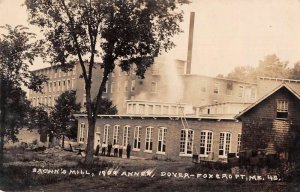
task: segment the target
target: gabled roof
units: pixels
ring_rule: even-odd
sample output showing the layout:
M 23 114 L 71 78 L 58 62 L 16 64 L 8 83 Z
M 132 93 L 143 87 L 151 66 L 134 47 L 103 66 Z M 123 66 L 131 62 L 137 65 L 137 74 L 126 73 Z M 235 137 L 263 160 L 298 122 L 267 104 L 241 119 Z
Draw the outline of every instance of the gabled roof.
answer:
M 272 91 L 264 96 L 248 107 L 244 110 L 239 113 L 239 114 L 235 116 L 236 119 L 240 118 L 240 117 L 253 108 L 266 99 L 270 96 L 272 95 L 279 90 L 283 88 L 285 88 L 298 98 L 300 101 L 300 85 L 290 84 L 283 83 L 277 87 Z

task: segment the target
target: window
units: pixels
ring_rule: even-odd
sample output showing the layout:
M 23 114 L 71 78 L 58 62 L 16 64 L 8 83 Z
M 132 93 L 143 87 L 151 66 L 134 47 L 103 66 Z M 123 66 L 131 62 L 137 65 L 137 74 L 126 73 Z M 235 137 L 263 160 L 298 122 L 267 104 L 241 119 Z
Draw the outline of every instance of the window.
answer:
M 231 133 L 225 132 L 221 132 L 220 135 L 219 153 L 219 157 L 221 157 L 226 158 L 228 153 L 230 152 L 231 137 Z
M 76 66 L 75 64 L 72 70 L 73 71 L 73 75 L 77 74 L 76 73 Z
M 276 117 L 279 118 L 288 118 L 288 101 L 286 100 L 277 100 L 277 113 Z
M 128 81 L 125 81 L 124 88 L 124 92 L 127 92 L 128 86 Z
M 159 68 L 157 64 L 155 62 L 152 66 L 152 70 L 151 71 L 152 75 L 159 75 Z
M 244 97 L 246 98 L 250 98 L 251 96 L 251 87 L 250 86 L 246 86 L 245 88 Z
M 181 130 L 180 143 L 180 155 L 186 155 L 191 156 L 193 151 L 193 144 L 194 130 L 188 129 L 183 129 Z
M 49 92 L 53 91 L 52 90 L 52 82 L 50 82 L 49 85 Z
M 241 152 L 240 151 L 241 143 L 241 133 L 239 133 L 238 136 L 237 149 L 237 153 Z
M 232 82 L 228 82 L 227 84 L 226 93 L 228 95 L 232 95 L 233 85 L 233 83 Z
M 171 106 L 171 115 L 176 115 L 177 113 L 177 107 L 175 106 Z
M 169 106 L 163 106 L 163 113 L 164 115 L 168 115 L 169 113 Z
M 136 126 L 134 129 L 134 138 L 133 149 L 137 149 L 139 150 L 141 146 L 141 128 L 140 126 Z
M 220 84 L 219 83 L 215 83 L 214 85 L 213 92 L 215 94 L 219 94 L 219 88 Z
M 79 142 L 84 142 L 85 139 L 84 136 L 85 124 L 83 123 L 81 123 L 79 129 Z
M 160 115 L 161 113 L 161 105 L 155 105 L 155 113 L 156 115 Z
M 103 134 L 104 132 L 103 137 L 103 143 L 107 145 L 109 140 L 109 126 L 111 125 L 106 125 L 104 126 L 104 130 Z
M 163 127 L 161 127 L 160 129 L 159 127 L 158 134 L 158 145 L 157 152 L 161 153 L 165 153 L 166 149 L 166 140 L 167 132 L 167 128 Z
M 204 80 L 202 80 L 201 83 L 201 92 L 206 92 L 207 88 L 207 82 Z
M 52 101 L 51 96 L 49 96 L 48 101 L 48 106 L 52 106 Z
M 153 93 L 156 93 L 157 91 L 157 82 L 151 82 L 151 87 L 150 91 Z
M 238 93 L 238 97 L 243 97 L 244 93 L 244 87 L 243 86 L 239 86 Z
M 145 145 L 146 146 L 145 151 L 153 152 L 152 151 L 153 143 L 152 139 L 153 129 L 152 127 L 147 127 L 146 130 Z
M 123 130 L 123 146 L 127 146 L 129 142 L 130 135 L 129 126 L 128 125 L 124 127 Z
M 70 90 L 71 84 L 71 80 L 69 78 L 67 81 L 67 90 Z
M 74 88 L 75 84 L 74 86 L 75 82 L 75 79 L 73 77 L 72 82 L 71 88 L 74 89 Z
M 148 105 L 148 114 L 151 115 L 153 114 L 153 105 Z
M 114 88 L 115 84 L 113 81 L 111 84 L 111 93 L 113 93 Z
M 145 105 L 143 104 L 139 104 L 139 114 L 145 114 Z
M 256 88 L 252 87 L 251 90 L 251 98 L 256 98 Z
M 57 91 L 60 91 L 61 87 L 60 89 L 61 83 L 59 80 L 57 83 Z
M 135 80 L 132 80 L 131 83 L 131 92 L 134 92 L 135 90 Z
M 115 125 L 114 127 L 113 134 L 113 144 L 118 144 L 119 136 L 119 125 Z
M 83 105 L 86 105 L 86 94 L 83 94 L 83 102 L 82 100 Z
M 108 82 L 106 82 L 103 92 L 106 93 L 107 93 L 108 89 Z
M 209 156 L 208 155 L 212 150 L 212 145 L 213 133 L 214 132 L 210 131 L 204 130 L 206 131 L 201 131 L 200 138 L 200 156 L 205 157 Z

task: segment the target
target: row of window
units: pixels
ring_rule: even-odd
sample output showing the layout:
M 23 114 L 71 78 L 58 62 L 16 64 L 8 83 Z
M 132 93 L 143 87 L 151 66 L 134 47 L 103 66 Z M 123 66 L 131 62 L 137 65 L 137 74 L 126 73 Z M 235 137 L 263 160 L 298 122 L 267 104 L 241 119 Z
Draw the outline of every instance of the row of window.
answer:
M 182 129 L 180 133 L 180 139 L 179 144 L 180 148 L 179 153 L 182 156 L 189 156 L 193 154 L 194 138 L 194 130 L 190 129 Z M 199 151 L 196 150 L 196 153 L 199 152 L 200 157 L 208 157 L 209 154 L 212 153 L 213 142 L 213 138 L 214 132 L 207 130 L 203 130 L 200 134 L 200 142 Z M 227 154 L 231 152 L 231 148 L 232 134 L 229 132 L 221 132 L 219 135 L 219 152 L 218 154 L 220 158 L 226 158 Z M 114 125 L 113 130 L 113 139 L 112 137 L 113 144 L 120 144 L 125 147 L 130 141 L 130 126 L 127 125 L 123 127 L 122 143 L 120 143 L 120 125 Z M 167 127 L 158 127 L 157 144 L 157 153 L 162 153 L 163 155 L 166 151 Z M 146 127 L 145 138 L 145 148 L 144 152 L 153 152 L 153 138 L 154 136 L 153 131 L 154 127 Z M 133 150 L 139 151 L 141 148 L 141 126 L 135 126 L 133 132 Z M 102 141 L 105 145 L 109 143 L 109 135 L 110 125 L 105 125 L 103 131 L 103 136 Z M 81 123 L 79 131 L 79 141 L 84 143 L 84 134 L 85 124 Z M 239 152 L 241 143 L 241 134 L 238 134 L 237 148 L 236 151 Z
M 256 98 L 256 88 L 251 86 L 244 86 L 240 85 L 238 88 L 238 91 L 237 96 L 243 98 L 252 98 L 252 99 Z M 233 93 L 233 87 L 232 83 L 228 83 L 226 89 L 226 95 L 232 95 Z M 221 94 L 220 91 L 220 83 L 214 83 L 213 89 L 213 93 L 216 94 Z M 206 81 L 202 81 L 201 86 L 201 91 L 203 92 L 207 92 L 207 83 Z
M 50 79 L 60 77 L 71 76 L 76 74 L 76 65 L 75 65 L 72 70 L 68 71 L 69 72 L 64 72 L 60 69 L 50 68 L 48 68 L 34 72 L 38 75 L 43 75 L 41 74 L 48 76 Z
M 47 82 L 45 86 L 43 88 L 43 92 L 49 92 L 47 93 L 62 91 L 73 90 L 75 87 L 75 78 L 71 79 L 68 79 L 55 81 L 51 81 Z M 33 92 L 31 89 L 29 93 L 33 93 Z
M 37 106 L 41 104 L 48 106 L 54 106 L 55 104 L 55 99 L 57 99 L 59 95 L 53 95 L 51 96 L 50 96 L 46 97 L 48 96 L 34 97 L 32 98 L 31 101 L 32 106 Z
M 128 90 L 128 81 L 124 81 L 124 85 L 122 85 L 117 82 L 112 81 L 111 83 L 110 90 L 108 89 L 108 83 L 106 83 L 104 91 L 104 93 L 108 93 L 110 91 L 110 93 L 113 93 L 115 91 L 121 92 L 123 88 L 124 93 L 125 92 L 129 91 Z M 157 92 L 157 82 L 151 82 L 150 92 L 154 93 Z M 135 91 L 136 81 L 137 80 L 131 80 L 130 85 L 130 91 L 133 92 Z
M 175 105 L 171 105 L 153 104 L 146 104 L 132 103 L 128 103 L 127 106 L 127 114 L 131 114 L 148 115 L 183 115 L 184 113 L 184 107 L 182 107 Z

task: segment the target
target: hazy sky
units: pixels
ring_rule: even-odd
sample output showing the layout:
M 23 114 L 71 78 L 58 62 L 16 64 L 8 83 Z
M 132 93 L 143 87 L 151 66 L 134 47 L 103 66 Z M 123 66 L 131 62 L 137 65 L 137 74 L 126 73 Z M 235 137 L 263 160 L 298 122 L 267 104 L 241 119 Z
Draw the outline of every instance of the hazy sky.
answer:
M 192 69 L 192 73 L 214 76 L 220 73 L 226 74 L 232 70 L 235 66 L 244 65 L 257 65 L 259 61 L 263 59 L 265 55 L 272 54 L 276 54 L 282 61 L 290 61 L 291 65 L 295 62 L 300 60 L 300 0 L 193 0 L 192 4 L 184 7 L 185 14 L 185 21 L 182 26 L 184 33 L 175 38 L 175 42 L 178 46 L 168 54 L 171 57 L 185 60 L 187 51 L 189 16 L 189 11 L 195 11 L 195 24 Z M 0 0 L 0 25 L 8 24 L 15 25 L 20 24 L 27 25 L 27 16 L 25 8 L 20 6 L 23 0 Z M 40 68 L 44 65 L 37 64 L 34 68 Z

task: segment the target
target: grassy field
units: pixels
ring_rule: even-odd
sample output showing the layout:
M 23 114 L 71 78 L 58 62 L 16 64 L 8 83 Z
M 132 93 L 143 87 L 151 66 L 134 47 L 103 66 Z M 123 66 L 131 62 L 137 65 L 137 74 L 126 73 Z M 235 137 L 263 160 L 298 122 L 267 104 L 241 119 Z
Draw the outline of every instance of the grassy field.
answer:
M 251 191 L 255 192 L 260 191 L 276 191 L 280 192 L 293 191 L 300 191 L 300 187 L 297 181 L 290 182 L 263 180 L 258 181 L 252 180 L 228 179 L 224 178 L 220 179 L 216 179 L 217 174 L 231 174 L 231 170 L 209 170 L 205 169 L 199 165 L 195 165 L 190 162 L 176 162 L 134 158 L 130 159 L 109 157 L 95 157 L 95 165 L 86 167 L 82 164 L 83 158 L 75 153 L 54 149 L 41 152 L 23 151 L 16 148 L 6 152 L 6 161 L 5 165 L 0 171 L 0 189 L 6 191 L 173 191 Z M 205 174 L 211 174 L 215 177 L 211 179 L 203 178 Z

